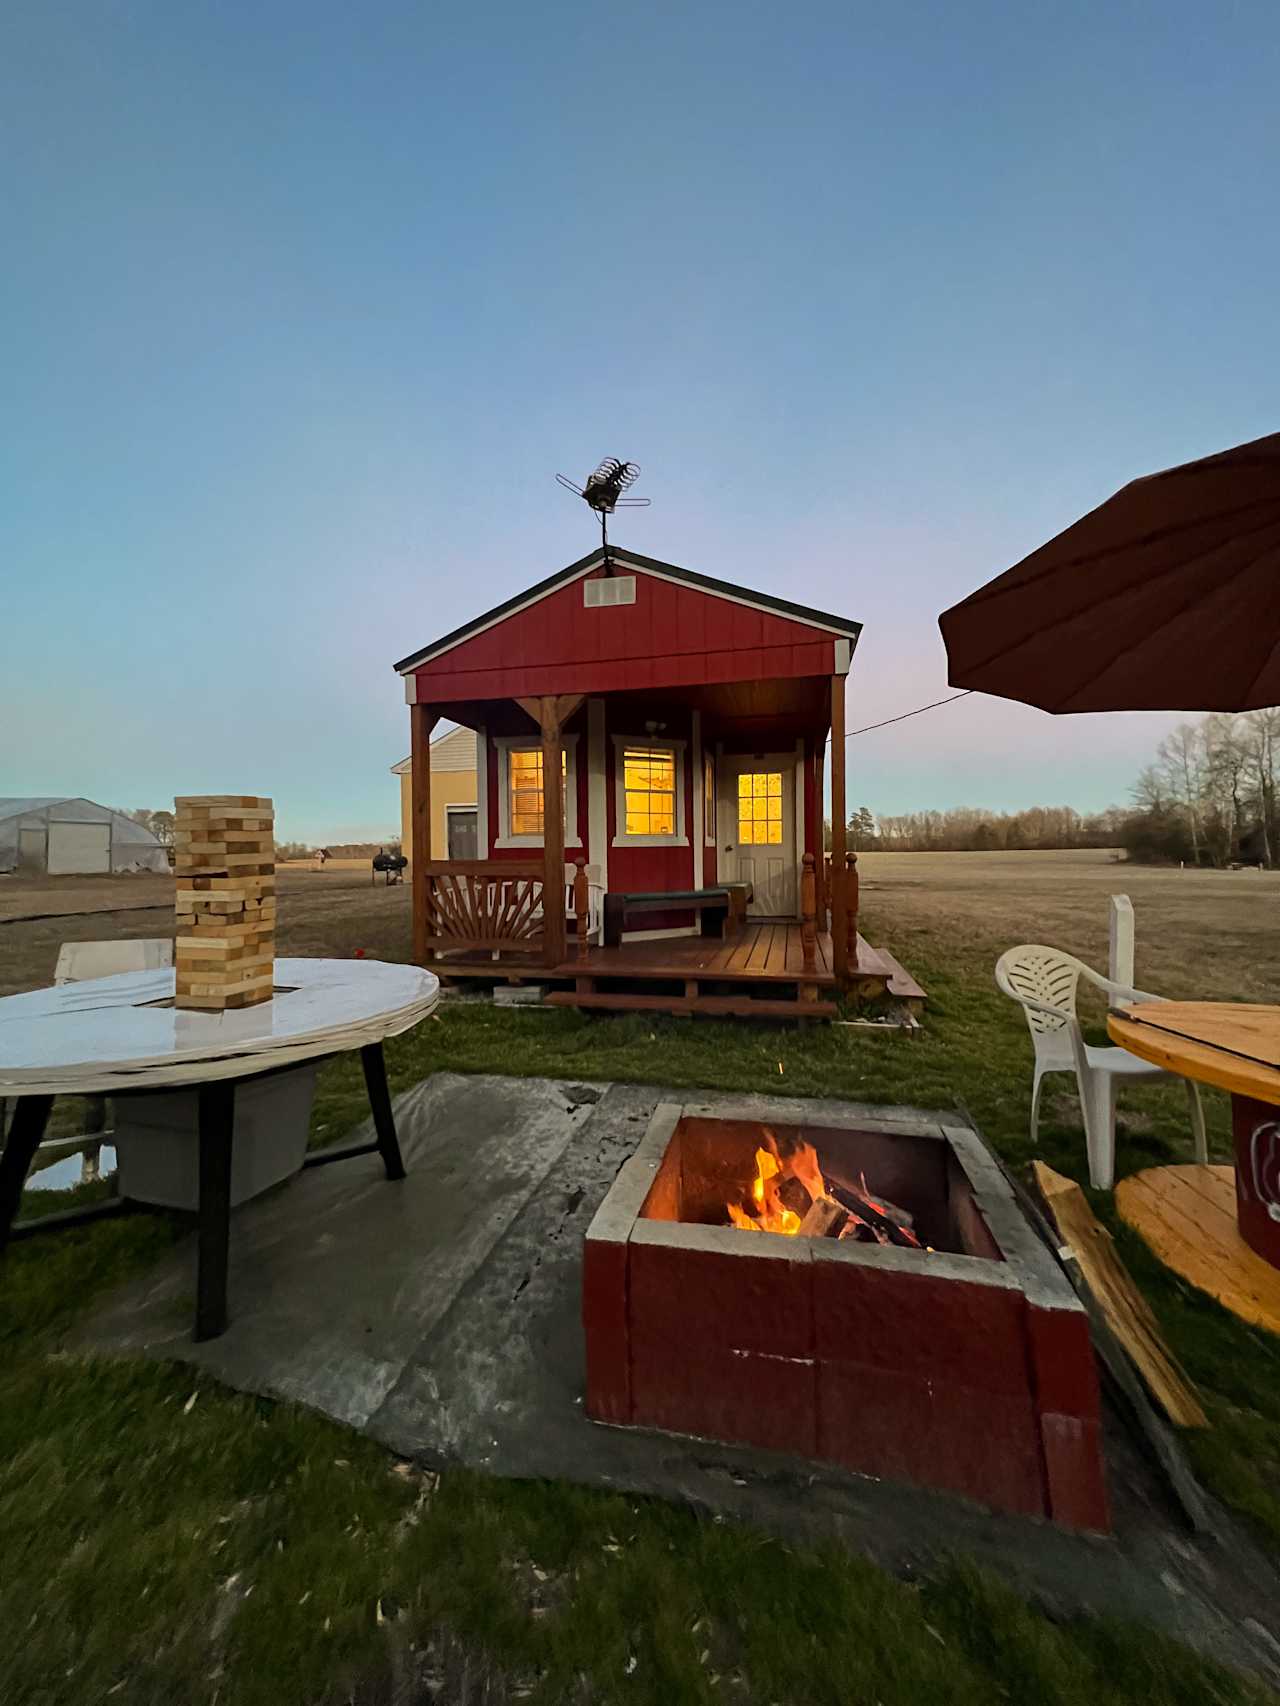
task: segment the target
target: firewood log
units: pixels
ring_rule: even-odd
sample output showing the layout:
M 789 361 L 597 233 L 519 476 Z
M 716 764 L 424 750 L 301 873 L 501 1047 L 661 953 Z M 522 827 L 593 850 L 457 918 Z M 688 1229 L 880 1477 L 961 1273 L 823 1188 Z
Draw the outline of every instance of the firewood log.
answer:
M 814 1199 L 801 1221 L 799 1232 L 801 1236 L 838 1238 L 843 1228 L 850 1218 L 849 1211 L 831 1196 L 825 1195 Z

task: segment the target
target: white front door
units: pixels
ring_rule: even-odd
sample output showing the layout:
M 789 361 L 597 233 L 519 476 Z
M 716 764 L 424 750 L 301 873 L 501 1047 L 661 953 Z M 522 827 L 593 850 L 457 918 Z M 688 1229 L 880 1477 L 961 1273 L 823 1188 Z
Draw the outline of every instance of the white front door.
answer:
M 761 757 L 723 757 L 718 764 L 721 783 L 718 817 L 721 834 L 717 870 L 722 881 L 750 882 L 753 896 L 748 909 L 750 915 L 777 918 L 794 918 L 798 912 L 798 896 L 795 811 L 795 754 L 780 754 Z

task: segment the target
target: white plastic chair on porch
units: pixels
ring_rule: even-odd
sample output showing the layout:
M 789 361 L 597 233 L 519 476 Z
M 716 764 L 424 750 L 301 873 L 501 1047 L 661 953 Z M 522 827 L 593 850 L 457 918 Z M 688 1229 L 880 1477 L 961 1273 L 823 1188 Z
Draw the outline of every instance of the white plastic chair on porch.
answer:
M 588 917 L 587 940 L 593 944 L 599 944 L 601 937 L 603 906 L 603 889 L 600 882 L 600 866 L 587 864 L 585 868 L 588 885 Z M 576 939 L 577 919 L 575 887 L 577 866 L 566 863 L 566 890 L 565 913 L 567 935 Z
M 1076 1013 L 1076 997 L 1081 976 L 1106 994 L 1110 1001 L 1157 1002 L 1167 999 L 1113 982 L 1068 953 L 1042 945 L 1024 944 L 1002 953 L 994 972 L 999 989 L 1022 1006 L 1032 1037 L 1035 1055 L 1030 1122 L 1031 1142 L 1037 1143 L 1039 1103 L 1043 1078 L 1053 1072 L 1074 1072 L 1084 1121 L 1091 1184 L 1098 1189 L 1110 1189 L 1114 1181 L 1116 1098 L 1120 1082 L 1175 1077 L 1118 1047 L 1096 1047 L 1086 1044 Z M 1196 1084 L 1182 1079 L 1187 1091 L 1197 1162 L 1207 1163 L 1207 1147 L 1203 1111 Z

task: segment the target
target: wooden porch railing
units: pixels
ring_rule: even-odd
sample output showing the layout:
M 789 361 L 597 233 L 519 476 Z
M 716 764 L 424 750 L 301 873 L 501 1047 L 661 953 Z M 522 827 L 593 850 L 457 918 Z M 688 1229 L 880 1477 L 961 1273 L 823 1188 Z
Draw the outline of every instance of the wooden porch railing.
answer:
M 543 862 L 483 860 L 469 861 L 430 861 L 420 865 L 414 879 L 425 885 L 427 922 L 426 947 L 432 952 L 467 949 L 529 953 L 541 951 L 544 943 L 543 898 Z
M 856 944 L 858 932 L 860 889 L 857 855 L 851 852 L 846 854 L 846 899 L 848 962 L 851 970 L 857 966 Z M 824 911 L 830 907 L 832 891 L 832 855 L 828 853 L 824 855 Z M 829 928 L 830 920 L 829 913 L 827 918 L 818 920 L 820 928 Z

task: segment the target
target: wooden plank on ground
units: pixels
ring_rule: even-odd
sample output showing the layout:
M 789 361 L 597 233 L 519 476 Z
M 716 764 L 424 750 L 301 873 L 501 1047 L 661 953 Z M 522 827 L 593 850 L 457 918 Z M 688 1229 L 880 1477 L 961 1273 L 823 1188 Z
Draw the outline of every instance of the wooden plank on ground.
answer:
M 1236 1219 L 1235 1173 L 1231 1166 L 1182 1165 L 1145 1170 L 1122 1181 L 1116 1191 L 1117 1208 L 1125 1222 L 1135 1228 L 1166 1265 L 1242 1319 L 1280 1334 L 1280 1272 L 1245 1244 Z
M 1207 1427 L 1207 1419 L 1192 1386 L 1164 1342 L 1153 1313 L 1126 1270 L 1106 1229 L 1096 1220 L 1079 1185 L 1038 1161 L 1033 1164 L 1038 1187 L 1065 1243 L 1069 1244 L 1089 1287 L 1115 1333 L 1139 1371 L 1150 1393 L 1176 1425 L 1184 1427 Z

